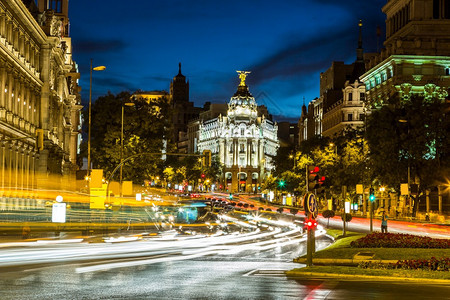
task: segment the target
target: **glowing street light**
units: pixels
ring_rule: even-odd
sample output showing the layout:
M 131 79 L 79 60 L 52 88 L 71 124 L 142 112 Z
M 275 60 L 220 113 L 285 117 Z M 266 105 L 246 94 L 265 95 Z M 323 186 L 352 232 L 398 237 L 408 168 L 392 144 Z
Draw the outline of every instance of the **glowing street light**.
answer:
M 88 119 L 88 153 L 87 172 L 87 176 L 91 175 L 90 174 L 91 154 L 90 147 L 91 149 L 91 116 L 92 96 L 92 71 L 102 71 L 106 69 L 106 67 L 104 66 L 98 66 L 93 68 L 92 65 L 93 61 L 91 58 L 90 63 L 90 83 L 89 98 Z

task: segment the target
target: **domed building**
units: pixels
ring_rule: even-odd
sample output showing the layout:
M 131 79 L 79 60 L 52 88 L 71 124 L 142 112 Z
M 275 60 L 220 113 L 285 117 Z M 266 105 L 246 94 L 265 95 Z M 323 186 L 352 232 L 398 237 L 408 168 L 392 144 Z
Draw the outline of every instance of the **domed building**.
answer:
M 224 169 L 222 181 L 226 190 L 230 192 L 256 192 L 264 179 L 273 169 L 273 159 L 276 155 L 279 144 L 277 133 L 278 129 L 277 124 L 267 118 L 264 114 L 258 113 L 258 106 L 248 87 L 245 82 L 246 76 L 251 72 L 237 71 L 239 73 L 240 83 L 236 92 L 230 99 L 226 116 L 220 115 L 216 118 L 199 122 L 199 129 L 198 150 L 201 154 L 205 150 L 210 150 L 213 156 L 217 156 Z

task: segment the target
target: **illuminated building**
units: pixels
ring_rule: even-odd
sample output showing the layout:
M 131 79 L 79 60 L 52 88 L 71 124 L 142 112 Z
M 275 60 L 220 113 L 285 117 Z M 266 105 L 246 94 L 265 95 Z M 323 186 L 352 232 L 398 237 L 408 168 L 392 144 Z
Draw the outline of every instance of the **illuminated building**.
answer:
M 205 150 L 211 150 L 212 154 L 217 157 L 224 168 L 223 181 L 227 190 L 231 192 L 255 192 L 263 179 L 270 173 L 274 166 L 273 159 L 276 155 L 279 145 L 277 134 L 278 129 L 277 124 L 268 119 L 267 115 L 259 113 L 266 107 L 259 109 L 245 82 L 248 72 L 239 72 L 239 77 L 241 81 L 236 92 L 229 101 L 226 115 L 220 115 L 215 118 L 199 121 L 198 152 L 201 153 Z
M 450 1 L 444 0 L 425 0 L 419 1 L 389 0 L 381 10 L 386 14 L 386 36 L 385 47 L 379 55 L 370 60 L 366 73 L 360 77 L 366 87 L 366 97 L 369 104 L 375 107 L 379 107 L 385 103 L 394 95 L 398 93 L 405 101 L 413 94 L 420 93 L 426 95 L 434 95 L 442 99 L 446 98 L 450 82 Z
M 37 186 L 38 174 L 44 175 L 39 180 L 39 187 L 43 188 L 50 175 L 74 175 L 77 168 L 76 159 L 80 137 L 80 99 L 78 81 L 79 75 L 76 64 L 72 59 L 72 44 L 69 35 L 68 0 L 50 1 L 39 0 L 36 5 L 34 1 L 9 0 L 0 2 L 0 136 L 1 198 L 0 209 L 13 206 L 19 209 L 25 202 L 34 207 L 35 202 L 29 202 L 33 196 L 31 191 Z M 43 130 L 43 149 L 38 151 L 35 136 L 39 128 Z
M 365 70 L 365 61 L 375 54 L 363 53 L 362 42 L 362 21 L 358 23 L 359 31 L 358 47 L 356 50 L 356 61 L 350 65 L 343 62 L 332 62 L 331 67 L 320 75 L 320 97 L 311 101 L 307 107 L 303 104 L 301 116 L 298 123 L 299 129 L 299 142 L 304 141 L 318 135 L 329 137 L 333 137 L 345 134 L 345 130 L 356 129 L 363 126 L 365 115 L 368 111 L 364 104 L 365 94 L 365 86 L 359 80 L 359 76 L 363 74 Z
M 132 94 L 131 99 L 132 100 L 144 99 L 148 104 L 154 104 L 152 107 L 152 114 L 155 115 L 159 115 L 160 113 L 160 106 L 157 104 L 161 101 L 169 101 L 170 97 L 168 93 L 165 91 L 136 91 L 136 92 Z

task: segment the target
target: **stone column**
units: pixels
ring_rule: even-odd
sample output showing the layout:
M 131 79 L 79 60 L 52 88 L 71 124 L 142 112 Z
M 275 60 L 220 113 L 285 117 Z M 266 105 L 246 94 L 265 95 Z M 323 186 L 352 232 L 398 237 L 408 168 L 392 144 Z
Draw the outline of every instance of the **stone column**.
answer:
M 14 143 L 9 142 L 8 152 L 9 162 L 8 164 L 9 170 L 8 174 L 9 173 L 8 179 L 9 183 L 9 189 L 11 193 L 13 178 L 13 151 Z
M 15 179 L 14 182 L 14 186 L 17 193 L 17 190 L 19 186 L 18 182 L 19 178 L 19 153 L 20 143 L 16 143 L 18 144 L 14 147 L 14 156 L 15 170 L 14 175 Z
M 1 166 L 1 186 L 0 197 L 2 197 L 4 192 L 5 184 L 5 146 L 5 142 L 2 142 L 1 145 L 1 152 L 0 156 Z M 1 137 L 4 138 L 4 136 Z
M 33 192 L 36 187 L 35 176 L 36 169 L 35 168 L 36 155 L 37 155 L 35 151 L 32 151 L 31 164 L 31 188 Z
M 26 158 L 26 182 L 27 192 L 28 196 L 30 193 L 29 193 L 31 189 L 30 184 L 30 171 L 31 173 L 30 166 L 30 160 L 31 150 L 29 149 L 27 149 Z
M 0 107 L 6 108 L 7 107 L 6 102 L 6 93 L 4 92 L 6 84 L 7 84 L 6 81 L 7 79 L 5 66 L 4 68 L 3 64 L 0 68 Z
M 23 194 L 25 179 L 25 150 L 23 145 L 20 150 L 21 158 L 21 172 L 20 170 L 21 176 L 21 188 Z

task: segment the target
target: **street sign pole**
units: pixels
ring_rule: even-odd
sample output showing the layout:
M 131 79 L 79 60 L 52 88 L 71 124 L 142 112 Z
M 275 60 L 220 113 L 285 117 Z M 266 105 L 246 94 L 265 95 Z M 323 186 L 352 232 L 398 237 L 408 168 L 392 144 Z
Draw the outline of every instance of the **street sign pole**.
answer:
M 370 211 L 370 233 L 374 232 L 373 231 L 373 201 L 368 200 L 370 201 L 370 209 L 369 207 Z
M 318 211 L 317 204 L 314 194 L 308 193 L 304 196 L 304 203 L 306 222 L 313 224 L 307 224 L 307 266 L 312 266 L 312 257 L 315 250 L 315 228 L 316 224 L 315 219 L 317 216 Z
M 307 234 L 307 266 L 312 266 L 313 263 L 312 262 L 313 249 L 312 245 L 313 237 L 312 238 L 313 231 L 312 229 L 308 227 Z M 309 219 L 309 216 L 308 217 Z

